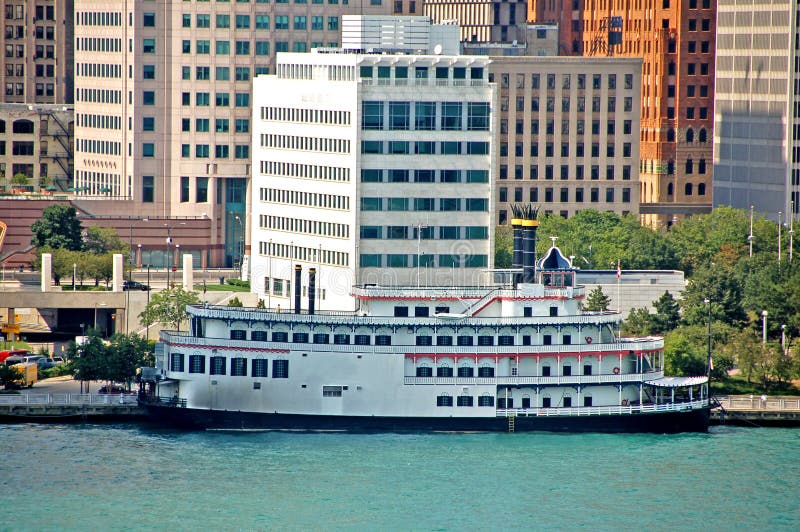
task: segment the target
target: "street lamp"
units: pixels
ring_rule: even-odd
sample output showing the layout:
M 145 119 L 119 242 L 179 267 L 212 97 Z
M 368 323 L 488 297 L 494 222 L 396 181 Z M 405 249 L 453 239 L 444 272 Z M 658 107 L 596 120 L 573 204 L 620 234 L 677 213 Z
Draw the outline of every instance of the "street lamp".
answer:
M 784 352 L 785 352 L 785 346 L 786 338 L 785 333 L 786 325 L 782 323 L 781 328 L 781 347 Z
M 75 291 L 75 282 L 77 274 L 77 264 L 75 263 L 73 263 L 73 269 L 72 284 L 72 288 L 73 294 Z
M 239 238 L 236 238 L 234 226 L 234 240 L 236 245 L 236 249 L 234 257 L 234 268 L 240 266 L 242 258 L 243 252 L 242 246 L 244 238 L 244 234 L 243 223 L 239 215 L 235 215 L 234 218 L 238 223 L 240 232 Z
M 707 375 L 708 381 L 709 391 L 710 393 L 710 383 L 712 364 L 712 324 L 711 305 L 711 301 L 708 297 L 703 301 L 707 306 L 708 335 L 707 346 Z
M 766 344 L 767 338 L 767 320 L 768 312 L 764 309 L 761 314 L 762 318 L 762 344 Z

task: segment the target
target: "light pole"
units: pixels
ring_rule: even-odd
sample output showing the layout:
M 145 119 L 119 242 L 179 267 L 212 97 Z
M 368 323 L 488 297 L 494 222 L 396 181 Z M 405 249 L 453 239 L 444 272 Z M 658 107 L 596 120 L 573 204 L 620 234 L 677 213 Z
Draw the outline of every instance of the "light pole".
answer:
M 761 314 L 762 318 L 762 344 L 766 344 L 767 338 L 767 320 L 768 312 L 764 309 Z
M 150 292 L 151 288 L 150 283 L 150 268 L 151 266 L 149 262 L 147 265 L 147 306 L 146 308 L 149 308 L 150 298 Z M 146 337 L 149 341 L 149 325 L 150 327 L 149 321 L 146 327 Z
M 782 226 L 782 212 L 778 210 L 778 263 L 780 267 L 781 257 L 781 248 Z
M 268 297 L 268 301 L 267 308 L 271 310 L 271 294 L 273 282 L 272 277 L 272 250 L 273 242 L 270 238 L 268 246 L 269 260 L 268 279 L 267 286 L 265 287 Z
M 712 364 L 712 326 L 711 303 L 710 299 L 707 298 L 703 300 L 707 306 L 708 335 L 707 348 L 707 377 L 708 381 L 709 391 L 710 393 L 710 383 Z
M 75 282 L 77 274 L 77 264 L 75 263 L 73 263 L 73 269 L 72 284 L 72 288 L 73 294 L 75 291 Z
M 782 323 L 781 328 L 781 347 L 785 354 L 785 347 L 786 337 L 785 333 L 786 325 Z
M 752 257 L 753 249 L 753 238 L 754 240 L 753 231 L 753 211 L 754 207 L 752 204 L 750 207 L 750 232 L 748 237 L 749 247 L 749 257 Z
M 243 223 L 239 215 L 235 215 L 234 218 L 239 226 L 239 238 L 236 238 L 235 229 L 234 225 L 234 240 L 236 244 L 235 252 L 234 257 L 234 268 L 238 268 L 241 264 L 242 257 L 243 253 L 243 245 L 244 234 Z
M 171 228 L 169 224 L 164 224 L 167 230 L 166 245 L 165 267 L 166 271 L 166 288 L 169 289 L 170 273 L 170 266 L 172 262 L 170 259 L 171 241 Z

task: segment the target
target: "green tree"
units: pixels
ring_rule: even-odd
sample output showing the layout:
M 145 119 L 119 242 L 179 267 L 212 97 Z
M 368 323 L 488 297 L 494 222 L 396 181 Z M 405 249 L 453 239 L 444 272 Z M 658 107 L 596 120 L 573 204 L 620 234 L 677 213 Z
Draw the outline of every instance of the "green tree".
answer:
M 105 379 L 114 382 L 127 383 L 128 389 L 135 376 L 137 368 L 152 365 L 154 361 L 153 357 L 154 343 L 134 333 L 129 334 L 116 334 L 111 337 L 108 352 L 109 357 L 107 361 Z
M 596 286 L 590 293 L 586 299 L 583 305 L 584 310 L 591 311 L 603 311 L 608 310 L 610 302 L 610 298 L 604 294 L 602 289 L 600 286 Z
M 89 226 L 86 231 L 86 235 L 84 239 L 84 251 L 95 254 L 118 253 L 122 253 L 127 255 L 129 251 L 129 245 L 122 241 L 117 233 L 114 229 L 109 227 Z
M 228 306 L 231 307 L 243 307 L 243 303 L 242 302 L 238 297 L 235 296 L 229 301 Z
M 75 378 L 82 381 L 99 380 L 104 379 L 106 375 L 106 368 L 108 356 L 108 348 L 103 341 L 98 330 L 92 328 L 87 333 L 86 341 L 79 345 L 73 342 L 69 347 L 68 355 L 74 364 L 75 370 Z
M 653 303 L 656 312 L 652 317 L 652 332 L 660 334 L 674 329 L 679 325 L 680 319 L 680 308 L 677 302 L 668 290 Z
M 159 292 L 153 294 L 149 303 L 139 315 L 140 322 L 144 325 L 148 327 L 156 323 L 161 323 L 172 327 L 180 331 L 180 324 L 185 320 L 185 309 L 187 305 L 199 304 L 200 300 L 196 292 L 192 291 L 185 291 L 180 287 L 169 289 Z
M 496 226 L 495 239 L 495 268 L 507 269 L 512 267 L 513 235 L 513 228 L 509 225 Z
M 710 300 L 712 321 L 720 321 L 732 325 L 742 326 L 747 323 L 747 316 L 742 305 L 742 288 L 739 280 L 730 269 L 720 266 L 697 270 L 688 283 L 680 304 L 682 311 L 683 322 L 688 325 L 695 325 L 707 323 L 708 319 L 708 307 L 704 300 Z
M 665 372 L 670 375 L 683 376 L 697 376 L 706 374 L 706 359 L 707 351 L 695 341 L 683 335 L 680 328 L 668 333 L 665 337 L 664 353 L 665 367 Z
M 627 335 L 640 336 L 652 335 L 653 317 L 645 306 L 641 308 L 633 308 L 629 313 L 627 318 L 623 324 L 623 333 Z
M 29 177 L 25 173 L 19 172 L 15 173 L 11 179 L 11 183 L 15 185 L 27 186 L 29 182 Z
M 0 364 L 0 385 L 7 389 L 12 384 L 17 381 L 20 377 L 20 375 L 16 368 L 12 366 L 7 366 L 4 364 Z
M 64 204 L 56 204 L 44 209 L 41 218 L 33 223 L 31 228 L 32 232 L 31 244 L 39 248 L 46 247 L 54 249 L 62 248 L 75 251 L 82 250 L 81 224 L 77 217 L 77 212 L 75 208 Z

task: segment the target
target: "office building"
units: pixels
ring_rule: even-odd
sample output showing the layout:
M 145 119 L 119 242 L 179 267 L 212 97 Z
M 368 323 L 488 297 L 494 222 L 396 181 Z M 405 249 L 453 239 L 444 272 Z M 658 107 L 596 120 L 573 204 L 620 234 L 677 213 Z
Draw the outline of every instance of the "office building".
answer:
M 435 24 L 455 23 L 461 27 L 461 42 L 482 43 L 495 42 L 524 43 L 526 39 L 526 16 L 527 4 L 526 0 L 512 0 L 508 1 L 494 0 L 425 0 L 424 5 L 424 14 L 430 17 Z
M 92 203 L 93 214 L 127 213 L 161 219 L 211 219 L 211 228 L 201 249 L 180 249 L 195 256 L 195 265 L 237 267 L 247 253 L 247 211 L 251 155 L 252 78 L 257 75 L 272 73 L 276 52 L 306 52 L 313 48 L 339 46 L 341 16 L 349 13 L 380 14 L 417 9 L 415 2 L 391 3 L 387 0 L 355 4 L 337 0 L 220 2 L 91 0 L 75 0 L 75 183 L 82 196 L 112 200 Z M 142 261 L 162 265 L 170 260 L 160 246 L 143 249 Z
M 252 184 L 252 290 L 270 306 L 292 307 L 294 290 L 307 291 L 309 268 L 317 268 L 318 309 L 353 309 L 352 285 L 368 283 L 403 285 L 481 284 L 493 262 L 493 200 L 494 134 L 492 110 L 496 108 L 496 86 L 489 82 L 489 58 L 472 56 L 371 54 L 318 50 L 310 54 L 279 54 L 276 74 L 254 79 L 254 158 Z M 301 287 L 294 286 L 294 267 L 297 263 L 304 269 Z
M 799 71 L 797 7 L 795 2 L 776 0 L 744 4 L 730 0 L 720 0 L 717 4 L 717 42 L 714 139 L 714 204 L 746 209 L 750 207 L 774 220 L 781 216 L 785 222 L 792 207 L 796 218 L 800 208 L 800 76 Z
M 73 103 L 73 0 L 0 0 L 3 12 L 5 28 L 1 38 L 3 53 L 0 68 L 0 82 L 4 88 L 0 101 L 6 103 L 69 104 Z
M 639 107 L 642 60 L 633 58 L 509 57 L 491 57 L 490 76 L 498 85 L 500 94 L 499 119 L 499 146 L 497 162 L 497 224 L 509 223 L 511 215 L 510 204 L 528 202 L 540 205 L 543 213 L 569 217 L 586 208 L 625 214 L 637 214 L 639 210 Z

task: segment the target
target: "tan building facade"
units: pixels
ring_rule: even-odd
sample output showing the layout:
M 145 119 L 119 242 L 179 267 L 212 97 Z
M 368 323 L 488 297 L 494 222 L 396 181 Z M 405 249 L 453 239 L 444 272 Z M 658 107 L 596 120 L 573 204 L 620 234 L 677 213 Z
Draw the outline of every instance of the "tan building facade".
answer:
M 0 71 L 1 102 L 16 103 L 44 103 L 57 104 L 73 102 L 73 35 L 72 30 L 73 0 L 0 0 L 4 23 L 3 31 L 0 35 L 0 44 L 3 50 Z
M 59 105 L 0 104 L 0 189 L 7 193 L 15 191 L 22 193 L 34 192 L 47 194 L 55 190 L 65 191 L 71 184 L 73 157 L 73 110 L 71 106 Z M 21 174 L 25 176 L 24 180 L 19 177 L 14 179 Z
M 498 167 L 496 173 L 497 224 L 509 223 L 511 213 L 510 204 L 528 202 L 540 205 L 542 212 L 569 217 L 587 208 L 624 214 L 639 213 L 639 141 L 641 74 L 641 60 L 629 58 L 493 57 L 489 72 L 499 88 L 500 100 L 499 113 L 495 113 L 499 134 Z
M 524 43 L 526 39 L 526 16 L 527 2 L 523 0 L 502 1 L 498 0 L 425 0 L 424 5 L 424 14 L 431 17 L 434 24 L 443 24 L 455 21 L 461 28 L 461 41 L 466 42 L 513 42 Z
M 212 220 L 208 244 L 202 255 L 205 264 L 232 267 L 241 263 L 249 247 L 243 244 L 249 223 L 246 215 L 251 159 L 252 82 L 255 75 L 272 73 L 276 53 L 284 51 L 304 52 L 316 47 L 339 46 L 342 15 L 349 14 L 390 14 L 422 9 L 414 2 L 372 1 L 368 5 L 317 0 L 302 2 L 216 2 L 93 0 L 75 0 L 76 135 L 75 184 L 88 196 L 104 196 L 117 201 L 94 207 L 114 212 L 122 208 L 139 216 L 178 217 L 207 217 Z

